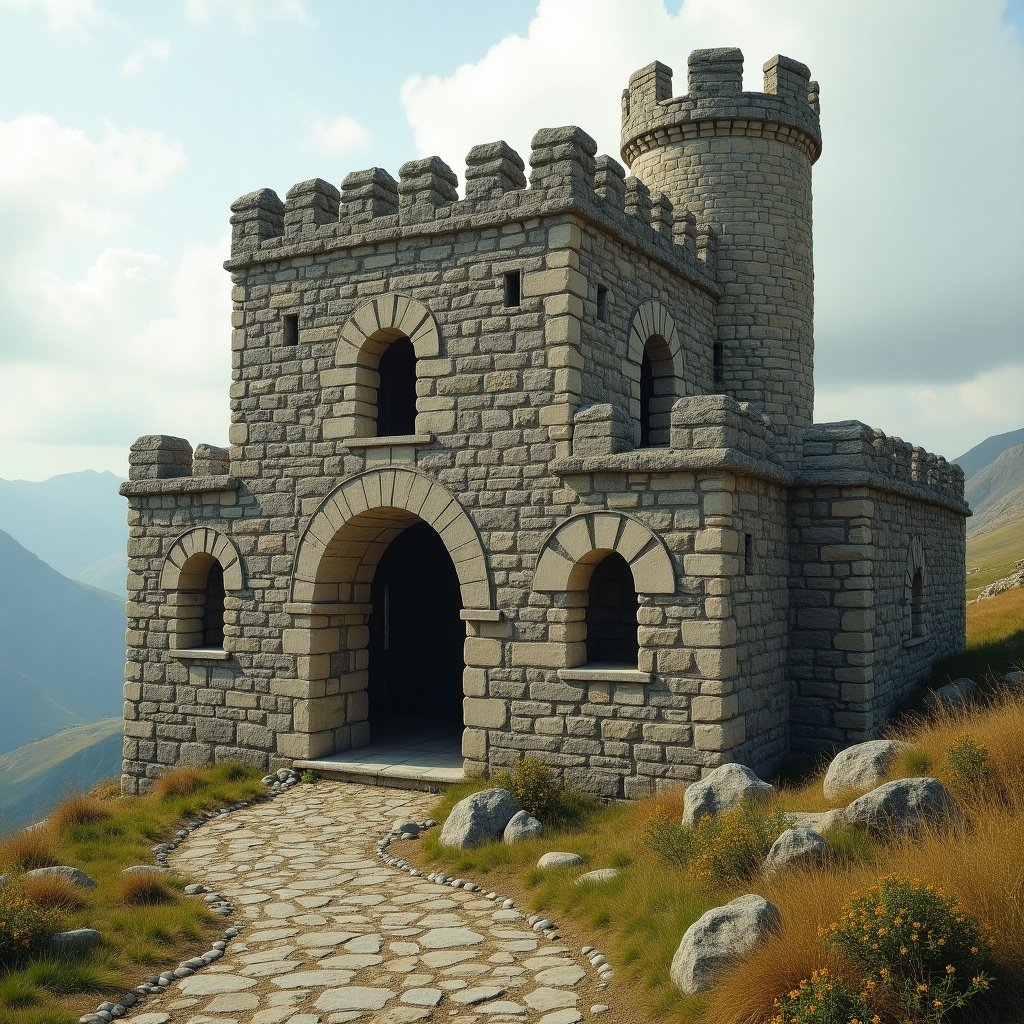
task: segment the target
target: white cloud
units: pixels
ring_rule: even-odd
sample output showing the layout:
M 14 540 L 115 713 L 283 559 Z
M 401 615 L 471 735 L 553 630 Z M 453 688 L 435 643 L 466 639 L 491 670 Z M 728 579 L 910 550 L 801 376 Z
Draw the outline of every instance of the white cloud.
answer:
M 244 31 L 251 31 L 259 22 L 274 19 L 289 20 L 304 24 L 311 21 L 306 0 L 185 0 L 185 14 L 187 19 L 195 23 L 204 23 L 221 16 L 229 17 L 238 28 Z
M 185 162 L 181 148 L 158 133 L 123 132 L 108 123 L 101 138 L 94 140 L 81 130 L 61 125 L 50 116 L 29 113 L 9 121 L 0 121 L 0 203 L 0 219 L 6 243 L 0 250 L 0 266 L 24 263 L 28 255 L 83 236 L 109 234 L 130 220 L 126 203 L 163 185 Z
M 89 28 L 107 19 L 100 7 L 92 0 L 0 0 L 0 6 L 17 11 L 37 11 L 45 16 L 49 30 L 57 32 L 73 32 L 82 33 Z
M 226 433 L 226 398 L 230 372 L 230 283 L 220 264 L 229 251 L 229 239 L 190 247 L 173 263 L 158 255 L 107 245 L 79 278 L 51 269 L 70 243 L 109 237 L 132 222 L 136 204 L 148 203 L 185 161 L 181 150 L 158 134 L 121 131 L 109 124 L 98 140 L 40 114 L 0 123 L 0 150 L 8 157 L 0 163 L 0 231 L 6 242 L 0 253 L 0 299 L 7 325 L 0 348 L 0 446 L 4 453 L 1 475 L 30 477 L 45 458 L 48 472 L 76 468 L 69 455 L 78 446 L 80 462 L 123 471 L 128 444 L 140 433 L 197 431 L 199 440 L 223 441 Z
M 132 76 L 138 74 L 154 64 L 165 63 L 169 60 L 171 52 L 170 44 L 165 40 L 144 40 L 139 47 L 126 58 L 120 66 L 120 73 L 124 76 Z
M 1024 122 L 1013 104 L 1024 91 L 1024 48 L 1017 32 L 1002 23 L 1002 1 L 871 0 L 823 6 L 815 0 L 688 0 L 673 14 L 658 0 L 541 0 L 524 36 L 511 35 L 447 76 L 415 76 L 404 81 L 400 96 L 420 155 L 438 153 L 462 175 L 464 154 L 476 144 L 504 137 L 528 162 L 530 137 L 539 127 L 578 123 L 597 139 L 600 151 L 618 156 L 620 96 L 631 72 L 657 58 L 674 67 L 674 94 L 686 91 L 686 58 L 691 49 L 733 45 L 745 51 L 744 88 L 761 90 L 761 64 L 778 51 L 805 62 L 821 85 L 824 153 L 815 167 L 816 352 L 819 388 L 835 390 L 855 382 L 898 381 L 917 390 L 917 422 L 923 426 L 929 395 L 955 394 L 957 381 L 994 378 L 999 368 L 1024 366 L 1019 327 L 1024 320 L 1024 202 L 1018 180 L 1024 161 Z M 976 407 L 963 394 L 942 416 L 973 416 Z
M 331 157 L 342 157 L 365 148 L 369 138 L 367 130 L 361 123 L 346 115 L 341 115 L 330 119 L 321 119 L 313 122 L 310 129 L 310 141 L 312 147 Z

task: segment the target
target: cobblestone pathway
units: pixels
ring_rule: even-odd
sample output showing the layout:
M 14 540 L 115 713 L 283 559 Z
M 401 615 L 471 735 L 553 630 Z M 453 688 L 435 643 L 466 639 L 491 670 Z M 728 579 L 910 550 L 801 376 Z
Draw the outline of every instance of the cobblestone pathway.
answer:
M 192 835 L 171 855 L 171 866 L 183 876 L 214 888 L 235 906 L 242 930 L 221 959 L 140 1006 L 127 1019 L 134 1024 L 407 1024 L 418 1021 L 571 1024 L 590 1017 L 588 995 L 593 994 L 594 973 L 569 950 L 534 933 L 522 915 L 476 893 L 446 887 L 380 864 L 373 847 L 397 818 L 424 819 L 436 797 L 375 787 L 323 782 L 315 786 L 299 786 L 279 798 L 214 820 Z

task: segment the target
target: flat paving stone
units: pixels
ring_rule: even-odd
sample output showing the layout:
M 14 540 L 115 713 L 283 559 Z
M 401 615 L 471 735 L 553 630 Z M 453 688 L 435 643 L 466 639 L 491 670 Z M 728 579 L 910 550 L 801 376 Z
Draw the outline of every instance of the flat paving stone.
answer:
M 382 864 L 373 850 L 395 820 L 421 821 L 429 816 L 436 797 L 423 793 L 323 781 L 315 786 L 296 786 L 274 800 L 210 820 L 169 855 L 170 865 L 183 877 L 215 890 L 236 909 L 225 922 L 241 929 L 216 962 L 134 1007 L 123 1019 L 130 1024 L 412 1024 L 425 1020 L 456 1024 L 574 1024 L 581 1019 L 580 1006 L 593 1003 L 595 974 L 576 952 L 533 933 L 519 913 L 477 891 L 448 887 Z

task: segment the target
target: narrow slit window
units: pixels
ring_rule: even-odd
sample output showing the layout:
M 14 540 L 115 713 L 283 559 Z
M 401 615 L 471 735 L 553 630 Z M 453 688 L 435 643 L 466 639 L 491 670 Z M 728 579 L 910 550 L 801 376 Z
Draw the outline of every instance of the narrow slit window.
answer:
M 411 340 L 403 337 L 391 342 L 380 358 L 379 369 L 377 436 L 411 435 L 415 433 L 416 405 L 416 356 Z
M 297 346 L 299 335 L 298 318 L 298 314 L 283 314 L 283 344 L 286 346 Z
M 723 387 L 724 377 L 723 365 L 724 349 L 723 343 L 717 341 L 713 346 L 713 385 L 716 391 L 721 391 Z
M 522 270 L 517 270 L 504 273 L 504 307 L 517 307 L 521 305 L 522 289 Z
M 912 584 L 910 609 L 911 617 L 911 638 L 917 638 L 926 636 L 924 609 L 924 582 L 922 570 L 918 569 L 913 575 Z
M 597 320 L 604 323 L 608 322 L 608 288 L 605 286 L 598 286 L 597 291 Z
M 749 576 L 754 574 L 754 551 L 753 538 L 752 534 L 748 533 L 744 535 L 744 573 Z
M 202 616 L 202 646 L 219 649 L 223 647 L 224 635 L 224 616 L 225 594 L 223 570 L 219 562 L 215 560 L 209 566 L 205 583 Z

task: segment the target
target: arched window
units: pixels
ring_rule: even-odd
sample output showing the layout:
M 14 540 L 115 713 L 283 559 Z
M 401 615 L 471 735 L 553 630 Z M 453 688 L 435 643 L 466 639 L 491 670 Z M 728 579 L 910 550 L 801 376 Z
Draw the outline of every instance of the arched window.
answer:
M 587 592 L 586 623 L 587 663 L 603 663 L 636 666 L 638 659 L 637 619 L 639 604 L 632 572 L 626 560 L 616 552 L 610 552 L 593 568 Z
M 224 619 L 225 597 L 224 571 L 220 562 L 209 553 L 199 552 L 190 556 L 181 567 L 176 596 L 177 610 L 174 625 L 173 646 L 177 649 L 222 649 L 224 640 Z
M 659 335 L 652 335 L 644 346 L 640 369 L 640 447 L 668 446 L 670 442 L 670 420 L 671 408 L 676 396 L 674 392 L 674 374 L 671 353 L 665 339 Z
M 377 437 L 415 434 L 416 402 L 416 356 L 412 342 L 407 337 L 400 337 L 388 344 L 380 357 L 378 368 L 379 378 L 377 398 Z

